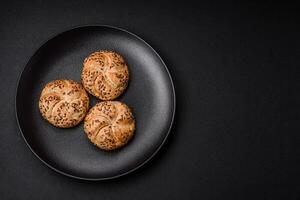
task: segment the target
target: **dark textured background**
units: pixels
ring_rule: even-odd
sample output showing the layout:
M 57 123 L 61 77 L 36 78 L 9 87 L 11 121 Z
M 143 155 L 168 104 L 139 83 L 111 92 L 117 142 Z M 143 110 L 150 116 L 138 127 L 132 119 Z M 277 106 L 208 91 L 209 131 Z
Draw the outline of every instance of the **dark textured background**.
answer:
M 300 94 L 300 68 L 300 33 L 298 8 L 294 5 L 252 4 L 226 3 L 202 3 L 198 5 L 184 1 L 180 4 L 169 2 L 145 3 L 118 1 L 48 1 L 19 2 L 15 1 L 0 2 L 0 96 L 0 199 L 166 199 L 300 199 Z M 124 28 L 140 36 L 153 46 L 165 61 L 173 77 L 177 95 L 177 111 L 174 127 L 166 144 L 150 163 L 129 175 L 114 180 L 102 182 L 93 182 L 81 181 L 62 176 L 44 166 L 30 151 L 20 136 L 15 117 L 14 99 L 18 76 L 29 58 L 44 41 L 55 34 L 72 27 L 89 23 L 108 24 Z

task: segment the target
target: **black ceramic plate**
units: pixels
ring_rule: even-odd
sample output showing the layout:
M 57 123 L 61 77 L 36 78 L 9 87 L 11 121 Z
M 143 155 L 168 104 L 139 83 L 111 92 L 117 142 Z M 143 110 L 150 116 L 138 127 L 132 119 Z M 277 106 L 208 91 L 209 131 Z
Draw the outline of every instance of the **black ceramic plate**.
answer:
M 114 178 L 128 173 L 143 165 L 155 154 L 165 141 L 171 128 L 175 112 L 175 95 L 172 80 L 166 66 L 160 57 L 145 41 L 133 34 L 121 29 L 109 26 L 86 26 L 76 28 L 62 33 L 49 40 L 36 51 L 25 67 L 19 79 L 16 98 L 16 113 L 19 126 L 23 137 L 34 154 L 49 167 L 65 175 L 77 178 L 91 180 L 100 180 Z M 71 129 L 59 129 L 49 124 L 41 117 L 38 107 L 39 94 L 46 83 L 54 79 L 66 78 L 79 81 L 84 58 L 91 53 L 101 49 L 113 50 L 121 54 L 127 61 L 130 73 L 130 80 L 128 88 L 117 100 L 123 101 L 131 107 L 136 120 L 136 130 L 134 138 L 125 146 L 121 149 L 109 152 L 98 149 L 88 140 L 83 130 L 83 123 Z M 98 101 L 95 97 L 90 96 L 91 106 Z

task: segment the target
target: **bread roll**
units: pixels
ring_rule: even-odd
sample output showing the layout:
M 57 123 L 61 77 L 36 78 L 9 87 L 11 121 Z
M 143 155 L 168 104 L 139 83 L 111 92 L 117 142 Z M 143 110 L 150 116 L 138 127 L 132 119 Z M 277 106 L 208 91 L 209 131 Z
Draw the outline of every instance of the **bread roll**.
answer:
M 123 93 L 126 88 L 128 84 L 129 77 L 129 73 L 127 65 L 124 60 L 123 57 L 115 52 L 111 51 L 102 50 L 102 51 L 95 52 L 90 55 L 84 60 L 82 73 L 81 77 L 84 88 L 91 94 L 103 100 L 112 100 L 116 98 Z
M 129 107 L 125 104 L 121 102 L 117 101 L 106 101 L 98 103 L 93 107 L 90 110 L 86 116 L 84 122 L 84 130 L 91 142 L 100 148 L 106 150 L 111 150 L 119 148 L 126 144 L 132 137 L 134 133 L 135 127 L 135 121 L 132 113 Z
M 89 106 L 89 99 L 87 94 L 82 85 L 72 80 L 53 80 L 47 84 L 42 91 L 39 102 L 39 108 L 42 115 L 45 119 L 53 125 L 57 127 L 63 128 L 67 128 L 75 126 L 84 118 L 88 110 Z

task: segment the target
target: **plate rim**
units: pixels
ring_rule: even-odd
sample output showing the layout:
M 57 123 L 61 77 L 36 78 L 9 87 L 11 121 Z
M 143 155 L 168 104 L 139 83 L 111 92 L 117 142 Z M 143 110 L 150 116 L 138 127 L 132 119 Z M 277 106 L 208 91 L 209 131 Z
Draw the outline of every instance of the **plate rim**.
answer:
M 56 33 L 49 37 L 36 48 L 23 67 L 17 81 L 17 85 L 15 93 L 15 115 L 17 122 L 18 128 L 21 135 L 27 146 L 34 155 L 45 165 L 49 168 L 62 175 L 76 179 L 90 181 L 100 181 L 113 179 L 124 176 L 133 172 L 140 168 L 150 161 L 159 151 L 166 141 L 170 133 L 173 126 L 175 116 L 176 108 L 176 96 L 175 89 L 172 77 L 165 63 L 158 53 L 154 49 L 154 48 L 139 36 L 129 31 L 119 27 L 113 25 L 103 24 L 84 24 L 86 25 L 81 25 L 65 29 L 66 30 Z M 124 32 L 138 39 L 152 50 L 156 55 L 162 63 L 168 75 L 171 84 L 173 96 L 173 104 L 174 104 L 172 112 L 172 118 L 167 132 L 164 138 L 161 143 L 155 151 L 145 160 L 136 166 L 131 169 L 127 171 L 113 176 L 93 178 L 83 177 L 74 175 L 63 171 L 59 169 L 54 167 L 38 155 L 28 142 L 23 132 L 19 121 L 17 101 L 18 93 L 20 85 L 20 81 L 25 70 L 28 64 L 40 49 L 46 45 L 50 41 L 60 35 L 70 31 L 82 28 L 86 28 L 89 27 L 102 27 L 109 28 Z

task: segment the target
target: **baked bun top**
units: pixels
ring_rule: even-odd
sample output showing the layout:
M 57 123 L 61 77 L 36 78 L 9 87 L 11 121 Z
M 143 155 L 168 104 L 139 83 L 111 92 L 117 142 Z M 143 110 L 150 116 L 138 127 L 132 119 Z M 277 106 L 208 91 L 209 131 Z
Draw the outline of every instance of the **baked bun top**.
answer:
M 100 148 L 106 150 L 111 150 L 116 149 L 125 145 L 132 137 L 134 133 L 135 127 L 135 121 L 132 113 L 129 107 L 125 104 L 121 102 L 117 101 L 107 101 L 98 103 L 93 107 L 89 111 L 84 121 L 84 130 L 91 142 Z
M 86 58 L 85 59 L 83 64 L 83 68 L 81 76 L 82 82 L 85 89 L 91 94 L 103 100 L 112 100 L 116 98 L 123 93 L 126 88 L 128 84 L 129 77 L 129 73 L 127 65 L 123 57 L 117 53 L 112 51 L 103 50 L 99 51 L 93 53 Z
M 42 115 L 45 119 L 53 125 L 57 127 L 63 128 L 67 128 L 75 126 L 84 118 L 88 110 L 89 106 L 89 99 L 87 94 L 82 85 L 72 80 L 54 80 L 46 84 L 46 85 L 42 91 L 39 102 L 39 108 Z

